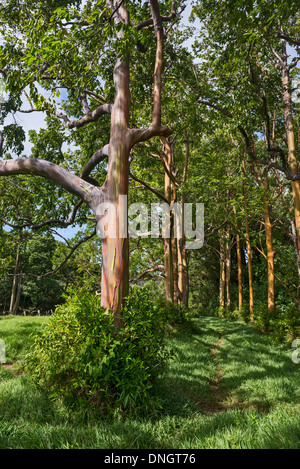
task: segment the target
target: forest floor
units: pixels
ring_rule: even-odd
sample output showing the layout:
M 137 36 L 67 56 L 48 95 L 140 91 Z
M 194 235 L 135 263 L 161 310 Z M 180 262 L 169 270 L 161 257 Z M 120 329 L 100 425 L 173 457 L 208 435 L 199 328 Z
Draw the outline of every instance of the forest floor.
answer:
M 187 324 L 180 326 L 173 331 L 169 343 L 174 355 L 165 374 L 158 380 L 152 392 L 162 401 L 162 411 L 153 417 L 110 421 L 87 421 L 85 416 L 72 414 L 64 407 L 55 407 L 48 397 L 37 391 L 31 386 L 27 377 L 20 370 L 18 364 L 30 346 L 33 339 L 30 334 L 39 334 L 48 320 L 44 317 L 0 317 L 0 339 L 6 341 L 7 363 L 0 367 L 0 448 L 94 448 L 117 449 L 176 449 L 227 448 L 264 449 L 279 448 L 300 449 L 300 364 L 293 363 L 291 347 L 273 345 L 268 336 L 257 332 L 249 325 L 224 319 L 209 317 L 193 319 Z

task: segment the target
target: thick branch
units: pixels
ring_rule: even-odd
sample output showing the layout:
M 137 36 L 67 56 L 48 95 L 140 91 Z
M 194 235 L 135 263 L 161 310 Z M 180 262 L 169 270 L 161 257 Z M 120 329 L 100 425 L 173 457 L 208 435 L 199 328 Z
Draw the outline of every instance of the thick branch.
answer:
M 300 46 L 300 40 L 293 38 L 292 39 L 289 35 L 282 33 L 278 33 L 278 37 L 281 39 L 285 39 L 288 42 L 297 46 Z
M 166 137 L 170 136 L 173 132 L 167 127 L 162 127 L 161 122 L 161 102 L 162 80 L 164 45 L 164 34 L 162 24 L 162 19 L 160 15 L 158 0 L 150 0 L 150 4 L 152 16 L 157 42 L 154 75 L 153 102 L 152 123 L 147 129 L 133 129 L 130 131 L 133 138 L 133 144 L 147 140 L 155 136 Z
M 157 128 L 157 127 L 151 124 L 148 128 L 144 129 L 130 129 L 130 132 L 132 136 L 133 141 L 133 145 L 134 144 L 146 141 L 152 138 L 157 136 L 162 137 L 169 137 L 171 136 L 173 132 L 170 128 L 166 126 Z
M 109 156 L 109 145 L 105 145 L 104 147 L 96 151 L 94 154 L 83 169 L 80 176 L 82 179 L 86 180 L 86 179 L 95 167 L 98 164 L 102 161 L 108 156 Z
M 88 111 L 86 115 L 80 119 L 76 121 L 70 121 L 68 117 L 62 113 L 57 111 L 56 110 L 55 115 L 59 118 L 63 119 L 68 129 L 79 128 L 90 122 L 94 122 L 99 119 L 102 115 L 107 114 L 111 114 L 113 106 L 112 104 L 104 104 L 100 106 L 99 106 L 93 111 Z
M 175 0 L 172 0 L 171 11 L 169 15 L 165 16 L 161 16 L 161 21 L 166 22 L 172 21 L 176 16 Z M 136 25 L 135 26 L 136 30 L 140 30 L 149 26 L 153 25 L 153 17 L 142 21 Z
M 151 268 L 150 268 L 140 274 L 133 279 L 130 280 L 130 282 L 134 282 L 138 281 L 142 278 L 150 273 L 160 270 L 162 271 L 164 270 L 164 266 L 159 266 Z
M 68 191 L 78 196 L 90 205 L 92 200 L 92 195 L 95 190 L 95 187 L 82 179 L 76 176 L 67 170 L 53 163 L 44 160 L 31 158 L 19 158 L 15 159 L 0 161 L 0 176 L 7 176 L 15 174 L 30 174 L 44 177 L 50 180 L 64 188 Z
M 156 53 L 154 76 L 153 109 L 153 114 L 152 125 L 155 127 L 161 127 L 161 98 L 162 76 L 163 61 L 164 45 L 164 35 L 158 2 L 157 0 L 150 0 L 150 4 L 154 26 L 156 37 L 157 44 Z

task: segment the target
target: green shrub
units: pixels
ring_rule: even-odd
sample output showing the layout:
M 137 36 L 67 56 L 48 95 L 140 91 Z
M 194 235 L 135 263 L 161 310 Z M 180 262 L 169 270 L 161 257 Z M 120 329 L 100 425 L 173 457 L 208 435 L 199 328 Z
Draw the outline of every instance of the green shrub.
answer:
M 262 332 L 266 333 L 269 332 L 269 328 L 271 316 L 267 305 L 263 304 L 260 304 L 253 309 L 253 321 L 256 328 Z
M 162 298 L 158 298 L 155 303 L 155 307 L 157 311 L 157 314 L 161 321 L 171 325 L 182 324 L 186 322 L 188 318 L 188 312 L 186 308 L 183 304 L 174 304 L 171 302 L 166 302 L 166 300 Z
M 275 312 L 271 315 L 269 325 L 269 330 L 275 342 L 292 342 L 295 338 L 300 337 L 300 315 L 299 311 L 297 307 L 293 305 L 289 305 L 287 306 L 280 306 L 276 308 Z
M 274 311 L 269 312 L 267 304 L 260 304 L 255 307 L 253 311 L 253 319 L 252 323 L 255 328 L 261 332 L 270 334 L 270 335 L 274 343 L 279 343 L 285 342 L 290 343 L 296 338 L 300 337 L 300 313 L 298 308 L 294 304 L 288 305 L 277 305 Z M 226 308 L 218 308 L 215 312 L 215 316 L 222 317 L 232 320 L 240 319 L 246 322 L 250 322 L 250 312 L 248 306 L 243 306 L 239 312 L 238 309 L 230 310 Z
M 215 316 L 219 317 L 223 317 L 223 319 L 226 315 L 226 309 L 223 307 L 218 307 L 215 311 Z
M 59 306 L 49 321 L 47 329 L 36 341 L 33 349 L 27 358 L 26 365 L 35 383 L 48 391 L 53 398 L 61 398 L 67 403 L 84 403 L 101 410 L 103 414 L 119 413 L 120 412 L 133 413 L 143 409 L 154 409 L 156 404 L 149 393 L 154 379 L 161 371 L 169 354 L 164 344 L 164 327 L 158 320 L 156 311 L 147 293 L 136 290 L 131 291 L 124 308 L 124 328 L 117 334 L 115 330 L 112 314 L 106 314 L 100 304 L 99 296 L 94 297 L 83 289 L 72 294 L 65 304 Z
M 231 309 L 227 308 L 226 310 L 225 308 L 225 317 L 231 320 L 236 320 L 240 319 L 239 309 Z
M 250 315 L 249 308 L 244 306 L 243 305 L 240 311 L 237 307 L 233 309 L 226 307 L 218 307 L 215 311 L 214 315 L 218 317 L 221 317 L 226 318 L 230 320 L 238 320 L 240 319 L 246 322 L 250 321 Z

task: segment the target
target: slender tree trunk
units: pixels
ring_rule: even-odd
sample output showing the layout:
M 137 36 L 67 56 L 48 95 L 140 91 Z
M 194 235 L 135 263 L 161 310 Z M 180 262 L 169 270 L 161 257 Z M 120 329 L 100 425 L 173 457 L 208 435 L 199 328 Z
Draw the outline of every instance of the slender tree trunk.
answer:
M 12 287 L 10 303 L 9 312 L 9 314 L 14 314 L 14 309 L 16 294 L 18 282 L 18 272 L 20 253 L 20 238 L 18 241 L 17 248 L 16 261 L 14 271 L 13 283 Z
M 244 183 L 244 199 L 245 215 L 246 237 L 247 258 L 248 270 L 249 293 L 249 304 L 250 318 L 252 321 L 253 317 L 254 298 L 253 293 L 253 280 L 252 261 L 252 257 L 250 239 L 250 235 L 248 217 L 248 210 L 247 193 L 246 188 Z
M 166 300 L 174 303 L 174 273 L 173 250 L 172 235 L 173 229 L 172 216 L 170 216 L 171 221 L 170 234 L 170 238 L 163 239 L 164 246 L 165 270 L 165 284 Z M 165 171 L 165 196 L 169 204 L 171 204 L 172 193 L 171 182 L 169 175 Z M 170 157 L 170 152 L 167 151 L 168 163 L 169 168 L 171 164 Z
M 272 226 L 270 218 L 267 193 L 265 191 L 264 198 L 264 211 L 265 231 L 266 235 L 267 257 L 267 261 L 268 265 L 267 269 L 268 281 L 268 310 L 271 312 L 275 309 L 275 288 L 274 265 L 274 254 L 273 243 Z
M 170 238 L 163 240 L 164 244 L 165 268 L 165 282 L 166 300 L 177 304 L 178 298 L 177 273 L 177 255 L 176 242 L 174 236 L 174 232 L 175 228 L 174 223 L 174 215 L 170 212 Z M 165 171 L 165 186 L 164 193 L 169 205 L 171 205 L 175 200 L 176 195 L 174 189 L 172 192 L 172 181 L 167 171 Z M 172 150 L 167 139 L 164 139 L 165 152 L 166 158 L 166 165 L 169 172 L 171 172 L 172 162 L 173 159 Z
M 225 308 L 225 287 L 226 289 L 225 281 L 226 277 L 225 262 L 225 245 L 224 240 L 222 235 L 220 235 L 220 270 L 219 291 L 219 304 L 220 308 Z
M 15 303 L 13 309 L 13 314 L 17 314 L 20 302 L 21 295 L 22 291 L 22 272 L 18 277 L 18 284 L 16 298 Z
M 177 244 L 177 240 L 174 236 L 174 217 L 173 220 L 173 235 L 171 238 L 172 255 L 173 273 L 174 293 L 174 304 L 177 304 L 179 301 L 179 296 L 180 294 L 178 284 L 178 257 Z
M 174 286 L 173 273 L 172 250 L 171 239 L 165 238 L 163 239 L 164 249 L 164 254 L 165 276 L 165 287 L 166 301 L 170 302 L 174 302 Z
M 186 199 L 184 193 L 182 196 L 182 236 L 177 238 L 178 265 L 178 287 L 180 296 L 180 300 L 183 305 L 188 309 L 189 291 L 188 272 L 188 268 L 186 254 L 186 249 L 184 227 L 184 205 Z
M 178 279 L 178 285 L 180 293 L 180 301 L 184 306 L 188 307 L 189 292 L 188 277 L 188 269 L 186 256 L 186 252 L 185 243 L 183 238 L 178 238 L 178 274 L 179 272 Z
M 240 237 L 238 233 L 236 236 L 236 250 L 237 254 L 238 270 L 238 303 L 239 311 L 241 311 L 243 302 L 243 295 L 242 274 L 242 265 L 241 246 Z M 235 205 L 233 205 L 233 209 L 235 218 L 235 223 L 237 226 L 237 214 Z
M 295 224 L 295 220 L 291 220 L 291 229 L 292 237 L 296 254 L 297 263 L 297 267 L 299 282 L 297 290 L 298 306 L 299 311 L 300 309 L 300 256 L 298 248 L 298 242 L 296 229 Z
M 243 302 L 243 295 L 242 276 L 242 265 L 241 248 L 240 237 L 237 233 L 236 242 L 237 257 L 238 265 L 238 303 L 239 311 L 241 311 Z
M 288 160 L 291 173 L 294 175 L 298 174 L 298 164 L 297 160 L 294 130 L 292 110 L 291 85 L 290 80 L 290 73 L 289 66 L 287 62 L 288 59 L 286 47 L 286 42 L 283 43 L 282 56 L 283 61 L 282 72 L 283 96 L 285 115 L 285 121 L 286 135 L 288 147 Z M 298 243 L 298 250 L 300 253 L 300 180 L 292 181 L 292 190 L 294 203 L 295 217 L 295 221 Z
M 225 237 L 225 268 L 226 290 L 226 305 L 229 309 L 231 306 L 230 286 L 231 280 L 231 248 L 230 246 L 231 230 L 229 225 L 226 230 Z
M 178 266 L 178 286 L 180 294 L 181 301 L 187 309 L 188 308 L 189 294 L 189 289 L 188 268 L 186 254 L 185 224 L 184 223 L 185 211 L 186 195 L 187 194 L 183 193 L 181 203 L 182 229 L 181 236 L 177 238 Z M 189 158 L 189 141 L 187 131 L 184 131 L 185 145 L 185 160 L 183 172 L 182 183 L 185 184 L 187 177 L 187 170 Z
M 264 221 L 266 238 L 267 258 L 267 268 L 268 290 L 268 308 L 269 312 L 274 311 L 275 307 L 275 281 L 274 258 L 273 239 L 273 235 L 272 224 L 270 218 L 269 200 L 268 193 L 268 180 L 267 175 L 261 176 L 260 167 L 257 164 L 257 173 L 252 166 L 252 172 L 256 180 L 262 189 L 263 191 L 263 205 Z M 275 129 L 273 126 L 273 146 L 275 139 Z

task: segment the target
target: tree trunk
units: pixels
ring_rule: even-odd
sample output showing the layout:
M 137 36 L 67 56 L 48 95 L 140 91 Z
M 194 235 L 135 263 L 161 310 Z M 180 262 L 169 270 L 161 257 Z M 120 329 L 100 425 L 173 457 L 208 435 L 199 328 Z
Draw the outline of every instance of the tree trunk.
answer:
M 104 190 L 106 200 L 113 206 L 113 216 L 104 227 L 107 236 L 102 239 L 102 268 L 101 291 L 101 305 L 114 313 L 114 325 L 118 331 L 123 325 L 122 311 L 123 301 L 128 294 L 129 288 L 129 245 L 127 221 L 127 206 L 129 171 L 129 156 L 131 148 L 131 138 L 128 130 L 129 112 L 129 64 L 118 59 L 114 71 L 114 81 L 116 93 L 111 120 L 111 135 L 109 147 L 109 154 L 108 175 Z M 114 232 L 113 236 L 109 234 Z
M 185 212 L 186 195 L 187 194 L 183 193 L 181 203 L 182 228 L 181 235 L 177 240 L 178 264 L 178 287 L 180 294 L 180 300 L 185 307 L 188 308 L 189 296 L 189 289 L 188 268 L 186 254 L 185 222 L 184 224 Z M 189 141 L 187 132 L 185 129 L 184 133 L 185 143 L 185 158 L 182 181 L 183 185 L 186 181 L 187 177 L 187 170 L 189 158 Z
M 174 216 L 173 219 L 173 235 L 171 238 L 172 257 L 173 271 L 174 294 L 174 304 L 177 304 L 179 301 L 179 297 L 178 278 L 178 259 L 177 244 L 177 240 L 174 235 L 174 228 L 175 230 L 174 223 Z
M 236 250 L 237 254 L 238 272 L 238 305 L 239 311 L 241 311 L 243 302 L 243 295 L 242 274 L 242 263 L 241 248 L 240 237 L 238 233 L 236 236 Z M 233 209 L 235 221 L 236 226 L 237 224 L 237 213 L 235 205 L 233 205 Z
M 298 306 L 299 311 L 300 309 L 300 256 L 298 248 L 298 242 L 296 229 L 295 224 L 295 220 L 291 220 L 291 230 L 293 242 L 296 254 L 297 263 L 297 267 L 299 283 L 298 286 L 297 290 Z
M 165 276 L 165 289 L 166 301 L 174 303 L 174 288 L 173 271 L 172 252 L 171 239 L 165 238 L 163 239 L 164 249 L 164 254 Z
M 283 96 L 285 113 L 285 122 L 286 134 L 288 149 L 288 160 L 291 173 L 294 175 L 298 174 L 298 164 L 297 162 L 294 129 L 292 110 L 291 85 L 290 80 L 290 73 L 289 66 L 287 62 L 288 58 L 287 56 L 286 43 L 283 43 L 282 57 L 283 61 L 282 72 Z M 292 181 L 292 190 L 294 203 L 295 217 L 295 221 L 298 243 L 298 250 L 300 253 L 300 180 Z
M 265 192 L 263 200 L 264 202 L 264 209 L 265 231 L 266 235 L 267 257 L 267 261 L 268 265 L 267 269 L 268 281 L 268 310 L 271 312 L 275 309 L 275 288 L 274 265 L 274 255 L 273 244 L 272 229 L 272 225 L 270 219 L 268 201 L 267 193 Z
M 177 276 L 175 273 L 175 263 L 177 263 L 177 256 L 175 256 L 174 235 L 174 218 L 171 212 L 170 214 L 170 237 L 167 239 L 163 239 L 164 246 L 165 266 L 165 286 L 166 300 L 173 302 L 171 303 L 177 302 L 178 293 L 177 286 Z M 172 186 L 171 179 L 166 170 L 165 173 L 164 187 L 165 196 L 170 206 L 172 203 Z M 172 162 L 172 153 L 171 148 L 167 139 L 163 140 L 165 147 L 166 162 L 167 168 L 170 173 Z
M 187 309 L 188 307 L 189 293 L 188 270 L 186 254 L 186 242 L 184 230 L 184 212 L 185 196 L 183 193 L 182 198 L 182 235 L 177 238 L 178 267 L 178 286 L 180 301 Z
M 266 174 L 262 177 L 259 165 L 257 165 L 257 172 L 251 164 L 251 169 L 254 176 L 257 182 L 263 191 L 263 205 L 264 219 L 266 239 L 267 257 L 267 268 L 268 290 L 268 308 L 269 312 L 273 311 L 275 307 L 275 282 L 274 259 L 273 239 L 272 224 L 270 218 L 270 214 L 268 192 L 268 179 Z M 273 146 L 275 139 L 275 130 L 273 126 Z
M 229 309 L 231 306 L 230 286 L 231 280 L 231 249 L 230 244 L 231 230 L 229 225 L 226 230 L 225 237 L 225 268 L 226 290 L 226 305 Z
M 9 314 L 14 314 L 15 307 L 14 309 L 16 294 L 18 282 L 18 272 L 20 253 L 20 238 L 18 241 L 17 247 L 16 262 L 14 270 L 13 284 L 12 286 L 11 297 L 10 301 Z
M 19 307 L 21 295 L 22 289 L 22 272 L 18 277 L 18 282 L 17 293 L 15 303 L 13 309 L 13 314 L 17 314 L 17 312 Z
M 225 281 L 226 277 L 225 264 L 225 247 L 224 240 L 222 236 L 220 236 L 220 269 L 219 290 L 219 304 L 220 308 L 225 308 L 225 286 L 226 288 Z
M 243 296 L 242 277 L 242 265 L 241 250 L 240 237 L 237 233 L 236 242 L 237 257 L 238 265 L 238 303 L 239 311 L 241 311 L 243 302 Z
M 246 237 L 247 258 L 248 270 L 249 293 L 249 302 L 250 320 L 254 319 L 253 318 L 253 309 L 254 305 L 253 292 L 253 282 L 252 261 L 252 257 L 250 239 L 250 235 L 248 217 L 248 213 L 247 192 L 244 183 L 244 199 L 245 215 Z

